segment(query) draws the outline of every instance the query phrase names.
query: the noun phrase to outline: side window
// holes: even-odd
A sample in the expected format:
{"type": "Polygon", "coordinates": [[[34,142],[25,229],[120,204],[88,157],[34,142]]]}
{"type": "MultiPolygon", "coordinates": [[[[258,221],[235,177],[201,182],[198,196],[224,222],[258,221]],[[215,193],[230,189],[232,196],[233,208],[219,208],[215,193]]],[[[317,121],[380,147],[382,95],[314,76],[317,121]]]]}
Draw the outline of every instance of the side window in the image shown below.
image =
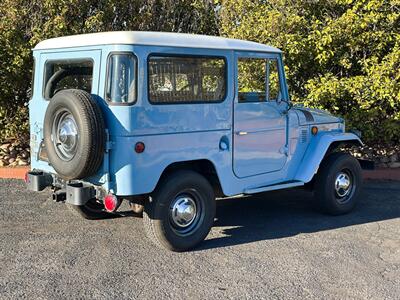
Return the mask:
{"type": "Polygon", "coordinates": [[[226,91],[226,64],[224,58],[204,57],[166,56],[150,56],[148,64],[149,99],[151,103],[157,104],[201,102],[218,102],[224,100],[226,91]]]}
{"type": "Polygon", "coordinates": [[[279,97],[281,96],[280,93],[279,74],[278,67],[278,63],[276,59],[270,59],[272,60],[268,60],[267,65],[268,88],[268,92],[269,98],[268,96],[269,101],[275,101],[280,100],[279,97]]]}
{"type": "Polygon", "coordinates": [[[279,80],[279,76],[277,60],[273,59],[251,58],[238,58],[238,96],[239,102],[253,102],[276,101],[279,97],[280,89],[279,80]]]}
{"type": "Polygon", "coordinates": [[[89,59],[85,59],[83,60],[69,60],[51,61],[47,61],[45,65],[44,88],[44,99],[51,99],[58,91],[68,89],[80,89],[90,93],[92,88],[93,66],[93,61],[89,59]]]}
{"type": "Polygon", "coordinates": [[[108,62],[108,75],[106,93],[106,100],[115,103],[132,103],[136,102],[137,94],[137,81],[136,77],[137,63],[136,57],[130,53],[123,53],[119,54],[114,54],[110,55],[108,62]]]}
{"type": "Polygon", "coordinates": [[[35,75],[36,64],[36,60],[37,59],[33,58],[33,67],[31,77],[31,85],[27,92],[29,99],[32,99],[34,91],[35,75]]]}

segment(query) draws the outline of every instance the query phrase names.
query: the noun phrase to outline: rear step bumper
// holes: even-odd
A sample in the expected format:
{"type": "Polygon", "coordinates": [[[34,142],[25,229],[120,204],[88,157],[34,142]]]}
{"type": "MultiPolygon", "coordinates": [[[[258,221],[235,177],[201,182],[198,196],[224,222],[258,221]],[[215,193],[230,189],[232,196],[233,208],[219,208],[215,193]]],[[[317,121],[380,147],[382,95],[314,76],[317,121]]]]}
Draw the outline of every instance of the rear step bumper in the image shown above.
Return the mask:
{"type": "Polygon", "coordinates": [[[45,189],[47,187],[52,185],[54,181],[53,177],[49,174],[45,173],[41,171],[31,171],[26,174],[26,179],[25,179],[27,186],[28,190],[35,191],[41,191],[45,189]]]}
{"type": "Polygon", "coordinates": [[[101,192],[98,188],[98,191],[93,185],[86,183],[77,181],[71,182],[66,182],[59,180],[56,176],[40,171],[31,171],[26,174],[26,179],[27,189],[33,191],[41,191],[48,187],[52,186],[56,189],[53,193],[53,199],[58,202],[59,201],[64,201],[69,204],[81,206],[86,204],[90,199],[96,198],[101,192]]]}
{"type": "Polygon", "coordinates": [[[85,205],[90,199],[96,198],[96,191],[92,186],[79,182],[75,183],[68,183],[66,186],[66,203],[79,206],[85,205]]]}

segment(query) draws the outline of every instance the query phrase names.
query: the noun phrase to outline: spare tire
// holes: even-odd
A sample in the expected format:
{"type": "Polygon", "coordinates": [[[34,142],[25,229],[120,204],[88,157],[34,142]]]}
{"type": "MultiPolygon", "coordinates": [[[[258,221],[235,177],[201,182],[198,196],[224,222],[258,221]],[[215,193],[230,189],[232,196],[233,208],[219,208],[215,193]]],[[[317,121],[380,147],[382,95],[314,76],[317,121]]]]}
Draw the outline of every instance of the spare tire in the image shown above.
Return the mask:
{"type": "Polygon", "coordinates": [[[50,101],[46,111],[44,122],[44,141],[50,163],[56,172],[63,178],[67,180],[76,179],[81,179],[92,175],[96,173],[102,163],[105,149],[105,125],[101,110],[90,94],[82,90],[69,89],[57,92],[50,101]]]}

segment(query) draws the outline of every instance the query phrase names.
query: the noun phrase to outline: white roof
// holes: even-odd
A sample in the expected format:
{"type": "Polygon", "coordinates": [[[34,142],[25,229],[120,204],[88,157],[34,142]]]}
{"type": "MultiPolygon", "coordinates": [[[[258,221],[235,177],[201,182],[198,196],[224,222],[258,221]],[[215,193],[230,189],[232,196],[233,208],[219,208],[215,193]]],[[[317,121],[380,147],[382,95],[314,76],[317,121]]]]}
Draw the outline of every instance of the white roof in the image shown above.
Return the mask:
{"type": "Polygon", "coordinates": [[[157,32],[131,31],[117,31],[115,32],[107,32],[75,35],[62,37],[45,40],[36,45],[35,50],[39,50],[65,48],[86,46],[105,45],[118,45],[122,44],[135,45],[166,46],[181,47],[206,48],[232,50],[240,50],[281,53],[277,48],[254,42],[220,37],[212,36],[179,33],[157,32]]]}

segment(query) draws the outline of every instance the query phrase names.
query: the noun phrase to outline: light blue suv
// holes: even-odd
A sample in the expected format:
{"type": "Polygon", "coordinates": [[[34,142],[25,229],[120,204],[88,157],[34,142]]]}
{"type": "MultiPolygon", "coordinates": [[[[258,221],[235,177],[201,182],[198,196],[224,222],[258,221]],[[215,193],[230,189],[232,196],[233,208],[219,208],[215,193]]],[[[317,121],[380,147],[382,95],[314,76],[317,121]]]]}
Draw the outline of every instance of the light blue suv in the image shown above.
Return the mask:
{"type": "Polygon", "coordinates": [[[362,145],[359,136],[345,131],[344,120],[323,111],[292,106],[286,84],[281,50],[254,42],[198,35],[150,32],[107,32],[56,38],[41,42],[33,50],[35,65],[33,95],[30,104],[31,156],[31,170],[26,177],[28,188],[37,192],[51,185],[54,200],[69,203],[86,218],[94,219],[115,215],[122,200],[128,201],[136,214],[143,214],[146,231],[156,244],[175,251],[182,251],[192,248],[206,237],[214,221],[217,197],[256,193],[301,186],[312,188],[318,205],[328,213],[339,214],[349,212],[354,206],[362,185],[361,166],[368,167],[368,163],[354,158],[349,154],[339,151],[345,146],[362,145]]]}

